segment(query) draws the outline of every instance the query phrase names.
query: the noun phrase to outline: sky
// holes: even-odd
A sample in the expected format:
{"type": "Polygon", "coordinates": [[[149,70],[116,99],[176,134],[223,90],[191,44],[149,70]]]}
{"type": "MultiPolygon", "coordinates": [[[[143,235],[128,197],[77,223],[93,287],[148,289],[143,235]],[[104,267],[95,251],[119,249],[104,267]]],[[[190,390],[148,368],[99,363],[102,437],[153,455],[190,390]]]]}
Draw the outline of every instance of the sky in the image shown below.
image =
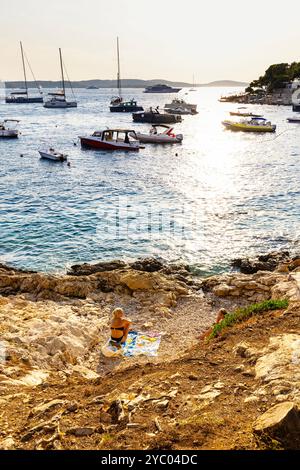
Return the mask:
{"type": "Polygon", "coordinates": [[[0,80],[22,80],[22,71],[19,46],[20,39],[38,80],[60,80],[58,48],[61,47],[69,76],[73,80],[96,79],[116,79],[116,36],[120,37],[121,65],[121,78],[159,79],[192,82],[194,74],[196,84],[225,79],[249,82],[261,75],[271,63],[300,61],[300,0],[288,0],[279,3],[274,0],[253,0],[249,1],[233,0],[90,0],[0,0],[0,35],[1,39],[0,80]]]}

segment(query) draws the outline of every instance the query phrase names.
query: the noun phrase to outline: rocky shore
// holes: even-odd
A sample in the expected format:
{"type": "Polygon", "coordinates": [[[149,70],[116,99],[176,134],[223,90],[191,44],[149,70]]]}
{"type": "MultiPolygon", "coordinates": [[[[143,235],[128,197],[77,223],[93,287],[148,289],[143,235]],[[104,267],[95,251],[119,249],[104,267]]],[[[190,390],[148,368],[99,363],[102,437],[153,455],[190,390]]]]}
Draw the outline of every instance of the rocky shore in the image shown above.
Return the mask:
{"type": "Polygon", "coordinates": [[[300,362],[300,257],[291,257],[287,251],[245,260],[234,260],[232,272],[206,278],[195,277],[188,266],[167,264],[155,259],[138,260],[130,265],[120,261],[73,266],[66,276],[23,271],[0,264],[0,402],[3,406],[0,415],[0,448],[10,449],[143,448],[267,448],[299,448],[300,362]],[[108,336],[111,311],[117,306],[123,307],[137,330],[161,332],[162,338],[158,358],[103,358],[100,351],[108,336]],[[225,330],[220,337],[207,343],[199,341],[198,336],[215,321],[217,311],[222,307],[228,311],[272,299],[287,299],[290,306],[284,311],[269,312],[225,330]]]}

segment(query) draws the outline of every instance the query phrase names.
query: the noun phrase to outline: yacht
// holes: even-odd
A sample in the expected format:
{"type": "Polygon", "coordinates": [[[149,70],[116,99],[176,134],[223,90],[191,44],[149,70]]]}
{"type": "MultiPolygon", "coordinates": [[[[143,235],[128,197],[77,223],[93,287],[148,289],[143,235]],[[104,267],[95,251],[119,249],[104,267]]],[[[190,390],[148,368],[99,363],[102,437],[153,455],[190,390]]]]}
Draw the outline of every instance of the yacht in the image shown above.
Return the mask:
{"type": "MultiPolygon", "coordinates": [[[[40,96],[29,96],[27,80],[26,68],[23,47],[22,42],[20,42],[20,46],[21,52],[22,62],[24,78],[24,89],[17,91],[13,91],[5,98],[5,102],[11,104],[19,104],[38,103],[43,103],[43,98],[40,86],[38,84],[35,79],[36,85],[40,92],[40,96]]],[[[29,65],[31,70],[30,63],[29,65]]],[[[28,58],[27,61],[28,63],[28,58]]]]}
{"type": "Polygon", "coordinates": [[[144,93],[178,93],[183,88],[174,88],[165,84],[157,84],[157,85],[145,87],[144,93]]]}
{"type": "MultiPolygon", "coordinates": [[[[61,49],[59,47],[60,65],[61,69],[62,85],[62,90],[53,93],[49,93],[50,98],[46,101],[45,100],[44,107],[47,108],[72,108],[77,107],[77,102],[75,101],[67,101],[66,96],[66,91],[64,73],[64,69],[63,65],[61,49]]],[[[72,85],[71,88],[72,90],[72,85]]]]}

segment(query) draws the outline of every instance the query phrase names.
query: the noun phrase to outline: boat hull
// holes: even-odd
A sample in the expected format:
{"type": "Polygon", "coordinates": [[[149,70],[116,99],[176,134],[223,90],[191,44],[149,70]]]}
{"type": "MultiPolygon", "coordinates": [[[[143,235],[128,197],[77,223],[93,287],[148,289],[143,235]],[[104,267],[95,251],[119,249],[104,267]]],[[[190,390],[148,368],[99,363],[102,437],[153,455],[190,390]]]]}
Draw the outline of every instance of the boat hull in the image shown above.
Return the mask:
{"type": "Polygon", "coordinates": [[[300,125],[300,117],[298,118],[289,118],[286,120],[290,123],[299,123],[300,125]]]}
{"type": "Polygon", "coordinates": [[[176,137],[172,137],[165,135],[152,135],[148,134],[136,133],[136,137],[138,138],[139,142],[143,143],[164,144],[177,144],[182,142],[183,138],[184,137],[180,134],[179,133],[176,137]]]}
{"type": "Polygon", "coordinates": [[[177,122],[181,122],[182,120],[180,115],[166,114],[153,113],[147,112],[142,112],[140,113],[133,113],[132,115],[134,123],[135,122],[145,123],[158,124],[172,124],[177,122]]]}
{"type": "Polygon", "coordinates": [[[43,98],[41,97],[18,97],[16,98],[6,97],[5,102],[9,104],[24,104],[39,103],[43,103],[43,98]]]}
{"type": "Polygon", "coordinates": [[[42,159],[46,159],[51,161],[62,162],[66,161],[67,159],[68,158],[64,155],[55,155],[50,153],[39,151],[39,153],[42,159]]]}
{"type": "Polygon", "coordinates": [[[157,90],[153,91],[151,90],[144,90],[144,93],[161,94],[177,93],[181,91],[181,88],[172,88],[174,89],[166,90],[160,90],[162,91],[157,90]]]}
{"type": "Polygon", "coordinates": [[[77,102],[67,102],[57,103],[59,102],[53,103],[49,102],[45,102],[44,104],[44,108],[53,109],[61,109],[76,108],[77,106],[77,102]]]}
{"type": "Polygon", "coordinates": [[[136,106],[126,105],[127,106],[121,105],[113,105],[111,106],[110,107],[110,112],[120,112],[118,113],[131,112],[129,113],[135,112],[144,111],[144,108],[140,106],[136,106]]]}
{"type": "Polygon", "coordinates": [[[259,114],[247,113],[231,112],[230,113],[231,116],[246,117],[256,117],[258,118],[263,116],[259,114]]]}
{"type": "Polygon", "coordinates": [[[228,129],[233,131],[252,132],[261,132],[259,133],[275,132],[276,130],[276,125],[266,126],[260,126],[250,125],[248,126],[244,124],[236,123],[232,123],[227,121],[223,121],[222,124],[228,129]]]}
{"type": "Polygon", "coordinates": [[[0,138],[9,139],[18,138],[19,134],[19,132],[14,130],[1,130],[0,133],[0,138]]]}
{"type": "Polygon", "coordinates": [[[119,142],[111,141],[113,142],[104,141],[98,138],[86,137],[79,137],[81,142],[82,147],[83,147],[100,150],[107,150],[111,151],[115,150],[132,151],[138,151],[140,147],[138,142],[132,142],[129,144],[127,144],[123,142],[119,142]]]}

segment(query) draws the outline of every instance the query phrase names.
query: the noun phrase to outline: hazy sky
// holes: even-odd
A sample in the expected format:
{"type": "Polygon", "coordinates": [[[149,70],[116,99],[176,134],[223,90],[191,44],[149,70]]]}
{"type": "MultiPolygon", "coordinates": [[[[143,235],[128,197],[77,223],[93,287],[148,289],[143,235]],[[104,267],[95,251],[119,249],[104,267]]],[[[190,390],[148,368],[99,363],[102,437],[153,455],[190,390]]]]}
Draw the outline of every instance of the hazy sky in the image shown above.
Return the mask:
{"type": "Polygon", "coordinates": [[[22,78],[19,45],[21,39],[37,79],[59,79],[58,47],[62,47],[66,65],[71,79],[75,80],[96,78],[105,79],[114,79],[116,75],[116,36],[120,36],[121,56],[121,73],[123,78],[160,79],[191,81],[194,73],[196,81],[200,83],[221,79],[228,79],[248,81],[258,77],[271,63],[300,61],[300,0],[288,0],[281,2],[266,0],[210,0],[206,1],[198,0],[61,0],[0,0],[0,25],[1,43],[0,80],[17,80],[22,78]]]}

